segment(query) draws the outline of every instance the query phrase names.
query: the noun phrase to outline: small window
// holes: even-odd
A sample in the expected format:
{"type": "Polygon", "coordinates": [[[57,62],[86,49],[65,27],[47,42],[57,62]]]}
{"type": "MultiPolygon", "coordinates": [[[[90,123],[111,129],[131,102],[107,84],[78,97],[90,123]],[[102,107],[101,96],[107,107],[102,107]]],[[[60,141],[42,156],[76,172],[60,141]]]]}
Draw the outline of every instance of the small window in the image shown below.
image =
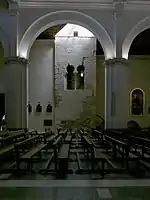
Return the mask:
{"type": "Polygon", "coordinates": [[[84,65],[79,65],[77,68],[76,82],[76,89],[84,89],[84,72],[85,68],[84,70],[84,65]]]}
{"type": "Polygon", "coordinates": [[[74,66],[73,66],[69,64],[68,63],[66,76],[67,78],[67,90],[74,90],[75,88],[75,77],[74,70],[74,66]]]}
{"type": "Polygon", "coordinates": [[[144,101],[145,96],[144,91],[142,89],[136,88],[137,89],[133,89],[130,94],[130,101],[131,115],[142,116],[143,116],[144,110],[144,103],[145,99],[144,101]]]}
{"type": "Polygon", "coordinates": [[[74,37],[78,37],[78,31],[74,31],[74,37]]]}

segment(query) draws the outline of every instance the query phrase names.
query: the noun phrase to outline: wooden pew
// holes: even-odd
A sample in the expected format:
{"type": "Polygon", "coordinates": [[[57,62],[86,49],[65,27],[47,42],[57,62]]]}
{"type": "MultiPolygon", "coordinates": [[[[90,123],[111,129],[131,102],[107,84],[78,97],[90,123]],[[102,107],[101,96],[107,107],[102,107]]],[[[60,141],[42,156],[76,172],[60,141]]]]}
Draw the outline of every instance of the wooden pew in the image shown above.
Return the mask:
{"type": "Polygon", "coordinates": [[[69,155],[72,141],[73,135],[72,133],[71,135],[67,135],[65,138],[64,143],[61,147],[59,152],[58,161],[58,171],[59,175],[65,177],[68,172],[69,172],[68,168],[69,162],[69,155]]]}
{"type": "Polygon", "coordinates": [[[131,135],[130,142],[132,142],[133,145],[134,143],[135,150],[135,154],[137,151],[140,155],[140,164],[142,164],[146,169],[150,169],[150,140],[148,139],[138,137],[132,136],[131,135]]]}
{"type": "Polygon", "coordinates": [[[87,157],[89,160],[89,153],[92,151],[93,145],[89,138],[87,137],[89,136],[81,135],[81,143],[83,144],[84,152],[84,154],[86,149],[87,153],[87,157]]]}
{"type": "Polygon", "coordinates": [[[7,137],[1,139],[0,142],[0,158],[4,157],[3,158],[12,153],[14,149],[14,145],[13,145],[16,141],[17,143],[18,138],[24,137],[21,139],[25,139],[26,137],[25,133],[21,131],[20,132],[18,131],[14,133],[12,133],[14,134],[7,137]]]}
{"type": "Polygon", "coordinates": [[[104,141],[104,132],[94,129],[93,131],[92,129],[92,134],[94,137],[102,142],[104,141]]]}
{"type": "Polygon", "coordinates": [[[51,135],[51,136],[45,139],[44,143],[52,144],[58,137],[58,135],[51,135]]]}
{"type": "Polygon", "coordinates": [[[37,130],[32,130],[28,131],[28,134],[32,137],[33,136],[37,136],[38,134],[37,130]]]}
{"type": "MultiPolygon", "coordinates": [[[[57,153],[62,143],[63,136],[61,135],[59,136],[58,136],[56,140],[53,142],[52,147],[54,150],[57,150],[57,153]]],[[[56,138],[56,137],[55,136],[55,138],[56,138]]]]}
{"type": "MultiPolygon", "coordinates": [[[[131,146],[130,144],[125,142],[109,136],[107,135],[106,134],[105,139],[109,141],[108,142],[112,143],[112,147],[113,159],[115,160],[117,157],[117,152],[119,152],[122,156],[122,161],[125,161],[126,169],[130,168],[129,167],[129,161],[138,161],[138,156],[134,155],[135,154],[130,153],[131,146]]],[[[124,162],[123,163],[124,165],[124,162]]]]}
{"type": "Polygon", "coordinates": [[[65,139],[64,143],[66,144],[70,144],[72,141],[73,135],[67,135],[67,137],[65,139]]]}
{"type": "Polygon", "coordinates": [[[46,163],[45,167],[44,168],[40,170],[40,173],[44,174],[51,173],[57,173],[58,169],[58,157],[60,148],[62,144],[63,138],[62,134],[61,136],[60,134],[59,136],[54,138],[54,140],[52,140],[53,142],[50,147],[53,149],[53,152],[51,156],[46,163]],[[54,162],[54,169],[49,169],[49,167],[53,160],[54,162]]]}
{"type": "Polygon", "coordinates": [[[14,153],[15,153],[14,148],[14,143],[20,141],[24,140],[27,136],[27,135],[24,130],[20,130],[18,131],[10,131],[7,137],[4,137],[0,139],[0,159],[1,167],[0,174],[1,172],[3,173],[7,173],[11,171],[12,171],[12,167],[14,167],[16,165],[14,153]],[[9,165],[6,167],[7,160],[9,165]],[[10,161],[14,162],[10,164],[9,163],[10,161]]]}
{"type": "Polygon", "coordinates": [[[58,159],[58,171],[59,175],[62,175],[60,176],[65,177],[68,172],[69,154],[70,148],[70,144],[63,144],[61,148],[60,149],[58,159]]]}
{"type": "Polygon", "coordinates": [[[100,171],[101,171],[102,178],[104,178],[105,172],[109,170],[106,170],[105,165],[106,164],[107,164],[113,169],[117,171],[118,168],[111,162],[113,161],[111,161],[107,158],[108,157],[103,154],[105,153],[102,153],[100,149],[96,149],[94,146],[94,152],[93,150],[94,155],[93,156],[94,158],[92,167],[92,171],[95,171],[95,165],[99,160],[101,163],[101,167],[100,171]]]}
{"type": "Polygon", "coordinates": [[[45,132],[41,133],[38,133],[38,135],[40,135],[42,142],[46,143],[47,139],[51,137],[52,136],[52,132],[45,132]]]}
{"type": "Polygon", "coordinates": [[[0,138],[4,138],[9,136],[9,132],[7,131],[0,131],[0,138]]]}
{"type": "Polygon", "coordinates": [[[16,156],[17,170],[20,170],[20,163],[22,162],[26,162],[27,164],[27,170],[32,170],[33,165],[32,160],[33,162],[33,158],[36,154],[40,154],[39,155],[41,159],[41,152],[45,147],[46,149],[47,144],[45,144],[41,143],[41,139],[40,136],[36,135],[38,136],[36,136],[29,138],[28,139],[21,142],[15,144],[14,147],[15,145],[16,156]]]}

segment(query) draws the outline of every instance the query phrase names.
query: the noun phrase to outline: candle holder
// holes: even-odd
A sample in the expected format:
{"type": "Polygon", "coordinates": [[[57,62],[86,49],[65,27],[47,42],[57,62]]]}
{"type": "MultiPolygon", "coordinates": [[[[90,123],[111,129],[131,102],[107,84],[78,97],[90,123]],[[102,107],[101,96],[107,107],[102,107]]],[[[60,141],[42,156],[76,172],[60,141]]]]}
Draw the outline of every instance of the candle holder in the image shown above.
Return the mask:
{"type": "Polygon", "coordinates": [[[28,108],[28,113],[30,114],[32,111],[32,107],[29,101],[27,106],[28,108]]]}
{"type": "Polygon", "coordinates": [[[36,107],[36,112],[41,113],[42,111],[42,105],[41,107],[40,103],[39,101],[36,107]]]}
{"type": "Polygon", "coordinates": [[[52,111],[52,107],[50,102],[49,101],[46,109],[46,113],[47,112],[51,113],[52,111]]]}

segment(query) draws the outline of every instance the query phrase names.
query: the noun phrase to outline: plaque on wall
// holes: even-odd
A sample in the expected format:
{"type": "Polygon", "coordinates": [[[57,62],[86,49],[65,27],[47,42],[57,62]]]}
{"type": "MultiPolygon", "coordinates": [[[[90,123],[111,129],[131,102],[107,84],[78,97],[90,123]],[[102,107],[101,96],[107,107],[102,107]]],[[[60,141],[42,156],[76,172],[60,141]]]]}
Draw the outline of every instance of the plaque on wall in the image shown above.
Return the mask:
{"type": "Polygon", "coordinates": [[[44,127],[47,126],[52,126],[52,120],[44,120],[44,127]]]}

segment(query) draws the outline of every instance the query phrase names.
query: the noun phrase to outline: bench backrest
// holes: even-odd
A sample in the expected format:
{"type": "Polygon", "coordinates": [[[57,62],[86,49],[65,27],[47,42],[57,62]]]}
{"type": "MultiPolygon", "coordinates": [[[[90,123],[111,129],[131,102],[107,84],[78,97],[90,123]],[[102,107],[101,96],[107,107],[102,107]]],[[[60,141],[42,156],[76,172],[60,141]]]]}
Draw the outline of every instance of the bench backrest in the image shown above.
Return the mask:
{"type": "Polygon", "coordinates": [[[107,135],[104,137],[109,141],[116,144],[116,145],[120,145],[126,147],[128,144],[124,142],[113,137],[111,137],[107,135]]]}
{"type": "Polygon", "coordinates": [[[86,144],[91,146],[92,144],[92,143],[88,138],[87,136],[83,135],[82,137],[84,141],[86,144]]]}
{"type": "Polygon", "coordinates": [[[53,144],[53,146],[57,146],[58,145],[62,142],[62,137],[63,139],[62,135],[60,135],[53,144]]]}
{"type": "Polygon", "coordinates": [[[23,141],[19,142],[14,145],[16,151],[20,150],[24,150],[23,151],[27,149],[29,149],[33,147],[39,143],[40,141],[40,137],[38,136],[35,136],[31,137],[23,141]]]}
{"type": "Polygon", "coordinates": [[[150,140],[148,139],[138,137],[132,136],[131,137],[131,142],[134,144],[138,144],[143,146],[148,147],[150,148],[150,140]]]}
{"type": "Polygon", "coordinates": [[[13,144],[14,138],[13,136],[9,136],[0,140],[0,147],[3,148],[4,148],[13,144]]]}

